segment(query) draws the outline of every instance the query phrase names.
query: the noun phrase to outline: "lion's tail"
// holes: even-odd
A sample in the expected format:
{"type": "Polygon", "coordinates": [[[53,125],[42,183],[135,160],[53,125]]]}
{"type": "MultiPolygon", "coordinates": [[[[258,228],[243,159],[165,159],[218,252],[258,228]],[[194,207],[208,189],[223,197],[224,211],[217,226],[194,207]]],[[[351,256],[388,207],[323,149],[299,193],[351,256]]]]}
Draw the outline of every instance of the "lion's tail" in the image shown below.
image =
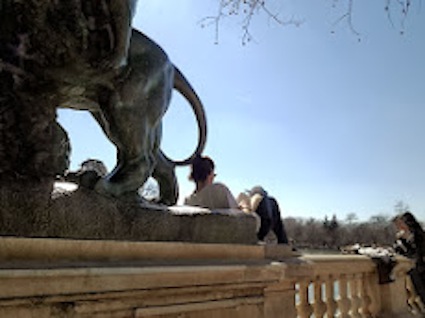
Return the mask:
{"type": "Polygon", "coordinates": [[[177,67],[175,67],[174,83],[174,87],[179,93],[183,95],[190,104],[193,110],[197,121],[198,127],[198,142],[197,146],[195,150],[191,156],[184,160],[178,161],[174,161],[169,159],[174,165],[179,166],[191,164],[195,157],[201,155],[205,147],[206,141],[207,131],[206,116],[204,108],[202,103],[200,99],[188,81],[177,67]]]}

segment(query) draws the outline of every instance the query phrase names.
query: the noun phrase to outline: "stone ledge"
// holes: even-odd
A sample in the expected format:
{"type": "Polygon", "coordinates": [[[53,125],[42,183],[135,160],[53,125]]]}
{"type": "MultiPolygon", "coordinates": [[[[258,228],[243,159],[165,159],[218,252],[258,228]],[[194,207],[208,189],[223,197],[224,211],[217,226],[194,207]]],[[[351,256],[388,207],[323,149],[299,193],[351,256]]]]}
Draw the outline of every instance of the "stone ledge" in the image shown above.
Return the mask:
{"type": "Polygon", "coordinates": [[[175,318],[184,316],[189,318],[210,317],[272,318],[279,317],[283,311],[291,317],[295,317],[295,291],[292,283],[282,280],[286,267],[282,265],[263,264],[259,265],[246,265],[226,265],[222,266],[206,265],[160,267],[156,266],[140,268],[95,268],[59,269],[0,270],[0,317],[77,318],[109,317],[114,318],[133,317],[143,317],[156,318],[160,317],[175,318]],[[279,298],[278,302],[272,302],[270,298],[279,298]],[[275,290],[270,294],[269,289],[275,290]],[[273,288],[278,285],[279,289],[273,288]]]}
{"type": "Polygon", "coordinates": [[[53,200],[47,208],[38,210],[26,208],[12,210],[6,206],[0,208],[0,235],[7,236],[38,237],[49,237],[79,239],[92,239],[133,241],[168,242],[222,243],[239,244],[255,244],[257,240],[256,235],[256,221],[253,216],[238,210],[222,210],[212,211],[204,209],[189,207],[156,207],[148,208],[137,205],[111,199],[98,195],[92,191],[81,189],[69,195],[53,200]]]}
{"type": "Polygon", "coordinates": [[[53,262],[63,261],[84,262],[88,261],[95,262],[113,261],[117,262],[130,261],[151,261],[216,260],[234,261],[239,260],[278,260],[292,257],[293,253],[289,245],[276,245],[272,246],[264,245],[218,244],[212,244],[172,242],[133,242],[102,240],[78,240],[43,238],[0,237],[0,262],[4,263],[32,261],[53,262]]]}
{"type": "Polygon", "coordinates": [[[238,284],[277,281],[281,278],[284,267],[273,268],[277,266],[260,264],[254,265],[210,265],[172,266],[126,267],[101,268],[97,267],[52,269],[48,268],[40,269],[0,269],[0,298],[50,295],[55,294],[59,295],[65,294],[109,292],[127,290],[141,290],[163,288],[172,288],[193,286],[222,285],[230,283],[238,284]]]}

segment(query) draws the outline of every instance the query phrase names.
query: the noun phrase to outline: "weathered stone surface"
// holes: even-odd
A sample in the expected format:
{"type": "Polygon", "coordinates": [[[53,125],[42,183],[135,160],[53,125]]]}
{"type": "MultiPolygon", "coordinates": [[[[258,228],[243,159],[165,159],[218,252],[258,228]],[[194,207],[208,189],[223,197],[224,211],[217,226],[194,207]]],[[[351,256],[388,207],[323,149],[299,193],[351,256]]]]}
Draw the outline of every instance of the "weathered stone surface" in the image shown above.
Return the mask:
{"type": "Polygon", "coordinates": [[[265,245],[202,244],[167,242],[124,242],[100,240],[71,240],[61,239],[0,237],[0,318],[19,317],[60,318],[124,318],[182,318],[267,318],[320,316],[337,317],[336,312],[344,312],[346,317],[362,312],[374,317],[401,318],[417,316],[409,312],[406,297],[416,297],[412,294],[406,294],[406,273],[412,262],[402,257],[397,258],[398,264],[395,269],[395,282],[379,285],[375,264],[370,258],[359,255],[305,255],[300,258],[291,258],[289,246],[279,245],[270,250],[265,245]],[[308,297],[313,289],[315,297],[308,297]],[[337,283],[338,289],[330,287],[337,283]],[[322,291],[325,284],[326,296],[322,291]]]}
{"type": "Polygon", "coordinates": [[[62,173],[66,165],[66,152],[58,151],[56,146],[69,141],[63,139],[66,133],[55,120],[57,107],[89,111],[105,133],[106,137],[116,146],[118,154],[116,166],[107,177],[96,180],[94,187],[98,193],[114,197],[127,196],[129,192],[135,194],[150,175],[157,180],[161,189],[161,202],[172,206],[178,199],[178,189],[174,169],[176,165],[186,165],[203,152],[206,140],[206,119],[202,103],[192,86],[168,58],[165,52],[151,39],[131,27],[131,20],[137,1],[114,0],[108,1],[77,0],[73,1],[8,0],[0,2],[0,187],[7,187],[9,183],[25,183],[38,187],[42,197],[48,197],[55,176],[62,173]],[[161,121],[169,105],[173,89],[179,91],[191,105],[198,123],[199,141],[194,153],[186,160],[175,162],[165,156],[160,149],[161,139],[161,121]]]}
{"type": "Polygon", "coordinates": [[[20,209],[11,212],[6,205],[0,208],[0,235],[7,235],[31,237],[55,237],[85,239],[98,239],[144,241],[174,241],[187,242],[256,244],[256,223],[255,218],[238,210],[224,211],[212,211],[187,207],[146,209],[137,205],[111,199],[98,195],[92,191],[81,189],[68,196],[64,196],[51,201],[47,209],[20,209]]]}
{"type": "Polygon", "coordinates": [[[278,318],[285,312],[285,317],[296,317],[295,306],[295,289],[293,283],[282,284],[281,280],[286,267],[273,265],[269,263],[236,265],[223,264],[219,265],[205,263],[181,266],[171,264],[167,266],[82,268],[0,270],[0,317],[77,318],[109,317],[114,318],[158,317],[176,318],[180,317],[197,318],[211,318],[215,317],[234,318],[278,318]],[[277,283],[281,289],[273,288],[277,283]],[[273,289],[272,294],[267,289],[273,289]]]}
{"type": "MultiPolygon", "coordinates": [[[[178,242],[125,242],[102,240],[83,240],[0,237],[0,318],[19,317],[58,318],[93,318],[97,317],[124,318],[148,317],[155,318],[216,318],[271,318],[296,316],[294,280],[285,274],[292,266],[298,268],[299,264],[286,264],[268,259],[263,245],[217,244],[198,244],[178,242]]],[[[289,246],[280,245],[282,254],[291,257],[289,246]]]]}
{"type": "MultiPolygon", "coordinates": [[[[245,262],[256,261],[283,260],[287,262],[289,258],[298,256],[292,250],[290,246],[282,244],[276,245],[273,256],[269,255],[266,245],[194,243],[186,242],[145,242],[102,240],[86,240],[55,238],[41,238],[7,237],[2,236],[0,240],[0,268],[28,268],[27,264],[35,265],[34,263],[48,265],[68,263],[78,264],[91,263],[95,262],[104,266],[122,266],[129,263],[140,265],[149,262],[156,262],[156,264],[175,262],[177,261],[181,264],[193,261],[206,261],[210,263],[216,261],[220,262],[224,261],[229,262],[234,261],[245,262]]],[[[299,263],[290,262],[297,267],[297,272],[300,272],[299,263]]],[[[308,275],[304,271],[302,275],[308,275]]]]}

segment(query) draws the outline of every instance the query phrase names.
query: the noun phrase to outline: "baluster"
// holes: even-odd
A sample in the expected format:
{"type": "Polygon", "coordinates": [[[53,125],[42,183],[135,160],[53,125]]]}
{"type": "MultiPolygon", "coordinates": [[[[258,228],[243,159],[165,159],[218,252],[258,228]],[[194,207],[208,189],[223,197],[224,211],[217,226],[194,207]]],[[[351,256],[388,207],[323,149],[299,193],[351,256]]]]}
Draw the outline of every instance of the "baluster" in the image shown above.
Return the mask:
{"type": "Polygon", "coordinates": [[[315,318],[323,318],[323,317],[326,312],[326,305],[324,301],[323,302],[322,286],[322,282],[319,277],[314,283],[313,281],[314,291],[314,305],[313,303],[314,314],[315,318]]]}
{"type": "Polygon", "coordinates": [[[381,309],[381,305],[379,292],[377,282],[378,281],[375,273],[371,274],[368,274],[364,277],[367,279],[365,283],[367,287],[366,290],[368,297],[370,300],[368,308],[371,317],[377,317],[381,309]]]}
{"type": "Polygon", "coordinates": [[[362,274],[359,281],[359,294],[361,303],[360,304],[360,308],[359,310],[362,318],[368,318],[372,317],[370,310],[369,312],[369,307],[371,303],[371,299],[367,292],[366,287],[367,289],[366,278],[367,278],[366,274],[362,274]]]}
{"type": "Polygon", "coordinates": [[[359,295],[359,283],[360,285],[359,279],[360,281],[359,275],[353,275],[349,282],[351,299],[351,309],[350,313],[352,318],[361,318],[361,316],[359,312],[359,310],[361,306],[361,299],[359,295]]]}
{"type": "Polygon", "coordinates": [[[346,276],[345,275],[341,275],[339,279],[339,290],[340,296],[338,301],[338,305],[340,312],[340,318],[350,318],[349,311],[350,311],[351,303],[347,293],[348,289],[348,285],[346,276]]]}
{"type": "Polygon", "coordinates": [[[334,284],[334,280],[332,276],[330,276],[326,279],[325,283],[326,301],[327,312],[326,310],[327,318],[331,318],[335,317],[337,308],[337,303],[335,300],[334,291],[335,293],[334,284]]]}
{"type": "Polygon", "coordinates": [[[309,290],[308,289],[310,282],[311,281],[305,281],[305,280],[299,282],[299,305],[298,303],[297,308],[298,316],[301,318],[309,318],[313,312],[312,307],[309,301],[309,297],[308,294],[309,290]]]}

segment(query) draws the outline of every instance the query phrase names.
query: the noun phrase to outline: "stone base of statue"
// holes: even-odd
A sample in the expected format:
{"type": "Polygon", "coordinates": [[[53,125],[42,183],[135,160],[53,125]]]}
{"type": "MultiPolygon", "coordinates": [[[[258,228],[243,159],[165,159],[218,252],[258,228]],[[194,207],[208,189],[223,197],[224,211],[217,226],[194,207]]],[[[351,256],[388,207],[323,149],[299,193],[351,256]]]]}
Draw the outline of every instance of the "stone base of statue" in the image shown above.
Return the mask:
{"type": "Polygon", "coordinates": [[[38,237],[107,240],[146,241],[164,241],[210,243],[256,244],[256,234],[256,221],[254,217],[238,210],[211,211],[206,209],[182,206],[178,207],[162,207],[152,205],[151,209],[137,204],[110,199],[97,194],[93,191],[87,190],[82,188],[70,194],[61,196],[51,201],[47,207],[38,208],[33,204],[24,204],[31,196],[26,198],[21,195],[13,202],[1,200],[0,207],[0,236],[38,237]]]}
{"type": "Polygon", "coordinates": [[[0,237],[0,317],[75,318],[121,318],[125,317],[138,318],[210,318],[214,317],[257,318],[297,317],[295,303],[296,295],[295,282],[307,280],[313,275],[311,265],[292,256],[289,245],[276,245],[280,251],[278,260],[269,254],[267,246],[259,245],[182,243],[178,242],[134,242],[37,238],[0,237]]]}

